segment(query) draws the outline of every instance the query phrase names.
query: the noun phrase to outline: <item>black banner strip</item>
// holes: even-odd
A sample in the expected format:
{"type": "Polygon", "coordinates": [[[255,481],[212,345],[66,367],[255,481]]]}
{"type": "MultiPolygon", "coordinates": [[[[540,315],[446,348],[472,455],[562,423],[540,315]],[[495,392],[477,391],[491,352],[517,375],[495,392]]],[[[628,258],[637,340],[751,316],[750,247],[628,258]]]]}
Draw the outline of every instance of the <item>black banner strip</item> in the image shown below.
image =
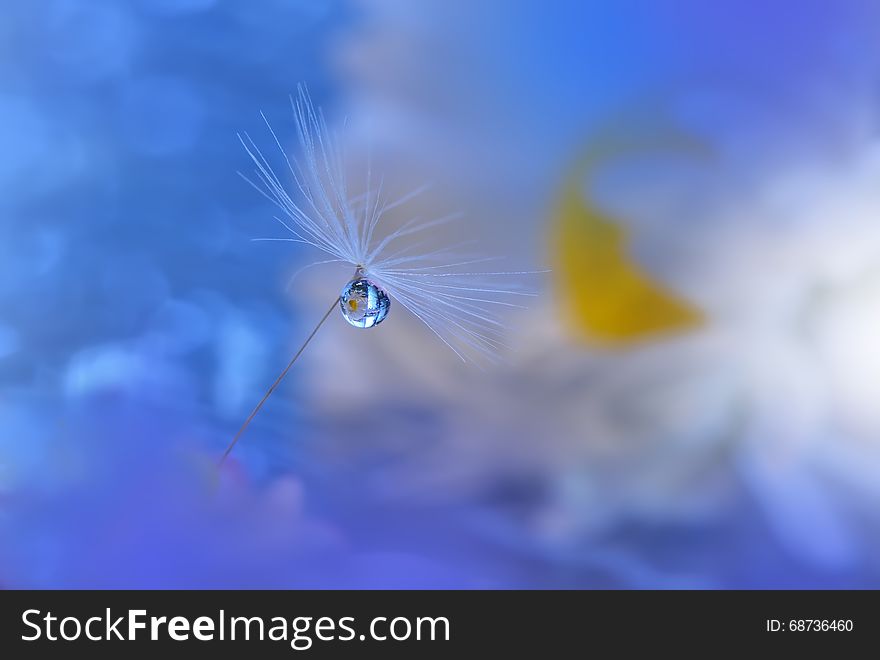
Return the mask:
{"type": "Polygon", "coordinates": [[[362,657],[364,653],[406,658],[471,656],[483,652],[521,657],[580,657],[605,653],[647,652],[677,655],[684,650],[710,655],[722,651],[768,649],[838,652],[865,648],[865,643],[879,641],[877,591],[730,591],[726,592],[648,591],[43,591],[0,591],[0,645],[6,658],[51,657],[83,652],[90,658],[118,658],[130,650],[151,652],[167,658],[234,653],[239,657],[362,657]]]}

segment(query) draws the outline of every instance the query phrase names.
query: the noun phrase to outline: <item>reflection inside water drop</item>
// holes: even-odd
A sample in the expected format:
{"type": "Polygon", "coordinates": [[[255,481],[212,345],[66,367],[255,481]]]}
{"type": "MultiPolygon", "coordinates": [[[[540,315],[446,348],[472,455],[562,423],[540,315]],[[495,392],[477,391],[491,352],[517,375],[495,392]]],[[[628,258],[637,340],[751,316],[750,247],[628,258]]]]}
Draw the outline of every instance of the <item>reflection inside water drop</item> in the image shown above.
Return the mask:
{"type": "Polygon", "coordinates": [[[379,286],[367,279],[361,277],[352,280],[343,288],[340,298],[340,307],[343,315],[348,322],[355,327],[364,328],[372,327],[382,322],[387,315],[390,308],[390,298],[379,286]]]}

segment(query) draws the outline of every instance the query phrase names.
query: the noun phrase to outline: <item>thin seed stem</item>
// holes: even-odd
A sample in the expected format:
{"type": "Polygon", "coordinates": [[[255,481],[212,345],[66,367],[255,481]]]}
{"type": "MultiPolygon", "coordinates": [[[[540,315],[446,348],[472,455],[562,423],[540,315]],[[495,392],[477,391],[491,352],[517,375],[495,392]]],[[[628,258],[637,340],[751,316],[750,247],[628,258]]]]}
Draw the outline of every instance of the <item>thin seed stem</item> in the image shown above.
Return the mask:
{"type": "Polygon", "coordinates": [[[247,418],[230,443],[224,452],[218,463],[218,467],[221,467],[243,433],[267,400],[283,379],[332,312],[336,307],[340,298],[336,298],[330,307],[285,368],[280,374],[247,418]]]}

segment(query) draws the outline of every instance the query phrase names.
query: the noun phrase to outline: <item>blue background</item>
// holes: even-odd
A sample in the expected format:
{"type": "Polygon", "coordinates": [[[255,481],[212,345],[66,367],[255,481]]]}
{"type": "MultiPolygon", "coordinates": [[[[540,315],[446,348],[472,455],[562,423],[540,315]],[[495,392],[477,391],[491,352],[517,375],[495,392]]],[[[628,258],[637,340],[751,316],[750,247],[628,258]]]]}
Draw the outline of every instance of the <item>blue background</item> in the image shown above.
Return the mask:
{"type": "Polygon", "coordinates": [[[877,11],[867,3],[541,2],[501,3],[166,0],[2,1],[0,10],[0,587],[878,587],[880,423],[871,412],[879,372],[859,370],[876,363],[878,232],[877,11]],[[706,354],[682,336],[613,349],[576,342],[561,329],[551,282],[538,283],[542,296],[524,325],[528,359],[508,356],[509,366],[476,378],[418,327],[409,359],[391,360],[394,310],[385,325],[361,337],[335,317],[245,436],[217,483],[213,465],[230,437],[345,280],[317,274],[291,293],[284,285],[295,267],[321,257],[292,245],[250,242],[273,232],[272,207],[235,174],[249,166],[235,134],[246,130],[270,150],[260,111],[287,137],[293,135],[287,96],[302,82],[336,125],[348,116],[356,143],[369,143],[400,189],[431,179],[430,208],[464,211],[478,240],[526,269],[555,264],[547,246],[557,188],[573,155],[611,118],[628,116],[633,133],[666,117],[717,154],[711,169],[663,157],[609,172],[595,195],[629,223],[635,260],[707,312],[706,354]],[[816,343],[742,379],[725,378],[757,346],[793,346],[800,332],[778,331],[772,320],[822,285],[827,291],[816,343]],[[481,404],[468,406],[454,392],[479,377],[481,404]],[[698,371],[672,397],[682,362],[698,371]],[[757,295],[787,277],[778,297],[757,295]]]}

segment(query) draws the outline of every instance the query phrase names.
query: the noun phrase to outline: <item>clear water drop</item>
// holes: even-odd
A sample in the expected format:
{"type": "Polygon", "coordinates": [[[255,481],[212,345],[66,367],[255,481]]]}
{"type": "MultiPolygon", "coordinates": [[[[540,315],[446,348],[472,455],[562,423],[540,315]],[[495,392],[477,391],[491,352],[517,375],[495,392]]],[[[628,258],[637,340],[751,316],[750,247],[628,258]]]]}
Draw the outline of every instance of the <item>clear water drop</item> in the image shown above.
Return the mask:
{"type": "Polygon", "coordinates": [[[343,316],[351,325],[361,328],[369,328],[379,324],[385,319],[390,308],[391,301],[383,289],[368,279],[361,277],[349,281],[340,294],[340,306],[343,316]]]}

